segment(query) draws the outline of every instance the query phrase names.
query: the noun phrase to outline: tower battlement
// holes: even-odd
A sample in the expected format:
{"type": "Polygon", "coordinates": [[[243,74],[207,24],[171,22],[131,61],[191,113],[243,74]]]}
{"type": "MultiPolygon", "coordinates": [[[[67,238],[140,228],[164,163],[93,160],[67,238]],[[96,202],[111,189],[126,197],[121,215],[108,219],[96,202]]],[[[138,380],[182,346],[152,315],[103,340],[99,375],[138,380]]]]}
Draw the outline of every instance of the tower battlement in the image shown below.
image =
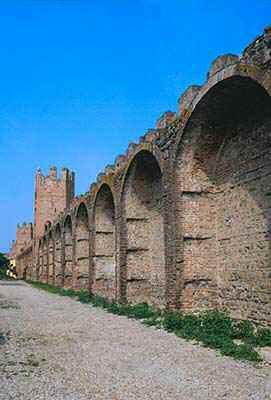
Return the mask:
{"type": "Polygon", "coordinates": [[[35,180],[35,202],[34,207],[35,229],[35,236],[40,237],[44,232],[46,224],[53,221],[58,214],[65,209],[68,209],[74,196],[75,173],[66,168],[62,168],[60,176],[58,176],[56,167],[52,166],[49,171],[49,175],[44,175],[40,169],[37,170],[35,180]]]}
{"type": "Polygon", "coordinates": [[[32,223],[28,223],[24,222],[20,224],[17,224],[16,235],[16,240],[13,244],[13,246],[15,246],[17,254],[19,252],[32,240],[33,236],[33,227],[32,223]]]}

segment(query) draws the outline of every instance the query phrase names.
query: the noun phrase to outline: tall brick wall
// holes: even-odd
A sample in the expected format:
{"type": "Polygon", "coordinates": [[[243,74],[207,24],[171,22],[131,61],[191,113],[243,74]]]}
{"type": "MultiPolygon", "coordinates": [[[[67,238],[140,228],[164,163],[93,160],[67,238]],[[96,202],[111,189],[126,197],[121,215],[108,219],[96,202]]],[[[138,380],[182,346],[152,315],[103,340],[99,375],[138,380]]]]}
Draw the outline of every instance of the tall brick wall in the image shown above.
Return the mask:
{"type": "Polygon", "coordinates": [[[61,211],[62,212],[65,208],[69,208],[71,202],[74,196],[74,173],[65,168],[62,169],[61,176],[59,179],[57,176],[57,168],[51,167],[49,176],[44,176],[39,169],[36,174],[35,191],[34,223],[35,227],[35,236],[40,237],[44,234],[45,224],[48,222],[52,223],[61,211]]]}
{"type": "Polygon", "coordinates": [[[271,70],[271,29],[267,28],[263,34],[247,47],[241,56],[227,54],[219,57],[212,63],[203,86],[191,85],[180,98],[177,113],[168,111],[159,118],[155,129],[151,129],[136,143],[130,143],[126,153],[117,157],[115,163],[106,167],[86,194],[73,199],[73,179],[67,173],[65,186],[57,183],[54,175],[48,178],[38,176],[43,185],[39,195],[40,212],[35,215],[41,237],[38,243],[35,236],[32,245],[39,248],[30,261],[27,248],[21,254],[20,263],[23,267],[31,265],[32,271],[29,275],[40,280],[78,289],[82,287],[102,296],[130,302],[147,302],[161,308],[179,309],[183,311],[213,308],[228,309],[235,318],[247,318],[263,324],[271,324],[271,194],[271,70]],[[51,204],[59,204],[56,213],[51,204]],[[44,233],[44,225],[48,220],[47,228],[44,233]]]}

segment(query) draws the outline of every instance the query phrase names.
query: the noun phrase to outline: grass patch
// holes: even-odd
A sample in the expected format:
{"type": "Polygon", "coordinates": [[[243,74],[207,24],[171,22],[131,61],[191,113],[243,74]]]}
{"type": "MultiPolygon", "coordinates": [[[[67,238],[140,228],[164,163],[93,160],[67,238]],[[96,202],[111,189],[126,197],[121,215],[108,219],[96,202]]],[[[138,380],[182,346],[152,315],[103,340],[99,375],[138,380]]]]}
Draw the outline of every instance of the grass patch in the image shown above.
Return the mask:
{"type": "Polygon", "coordinates": [[[33,286],[40,289],[46,290],[46,291],[51,293],[56,294],[63,296],[74,297],[78,296],[78,292],[75,291],[71,289],[67,289],[44,283],[39,282],[27,281],[29,283],[33,286]]]}
{"type": "Polygon", "coordinates": [[[253,362],[258,362],[262,360],[260,355],[255,348],[260,347],[271,346],[271,330],[266,328],[256,328],[250,321],[234,321],[227,313],[216,310],[211,310],[195,314],[183,314],[179,312],[169,312],[157,310],[145,303],[135,304],[122,304],[108,300],[103,297],[91,294],[85,290],[75,291],[71,289],[66,289],[43,283],[37,282],[28,282],[34,287],[45,290],[52,293],[75,298],[82,303],[89,303],[96,307],[100,307],[113,314],[127,316],[125,317],[141,320],[144,325],[162,328],[169,332],[173,332],[179,337],[189,340],[194,340],[209,348],[215,349],[223,355],[232,357],[238,360],[245,360],[253,362]],[[240,345],[235,342],[236,339],[241,340],[240,345]]]}

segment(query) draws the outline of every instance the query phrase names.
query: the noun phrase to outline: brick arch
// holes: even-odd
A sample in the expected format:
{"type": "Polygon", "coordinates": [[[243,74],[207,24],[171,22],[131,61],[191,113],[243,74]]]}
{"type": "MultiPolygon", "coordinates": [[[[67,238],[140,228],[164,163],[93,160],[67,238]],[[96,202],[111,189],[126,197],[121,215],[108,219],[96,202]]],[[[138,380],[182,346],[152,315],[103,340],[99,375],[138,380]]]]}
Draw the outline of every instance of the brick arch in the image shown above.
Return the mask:
{"type": "Polygon", "coordinates": [[[48,283],[53,284],[54,284],[55,278],[54,256],[54,243],[53,232],[51,229],[48,233],[48,283]]]}
{"type": "Polygon", "coordinates": [[[28,263],[27,265],[23,267],[22,279],[25,280],[29,279],[28,272],[29,274],[29,268],[28,263]]]}
{"type": "Polygon", "coordinates": [[[89,288],[89,279],[90,257],[90,239],[89,218],[87,206],[84,202],[81,202],[78,207],[76,211],[75,218],[75,253],[76,271],[76,275],[74,285],[78,289],[82,288],[87,289],[89,288]]]}
{"type": "Polygon", "coordinates": [[[44,235],[42,241],[42,274],[41,278],[43,283],[47,283],[48,281],[48,240],[46,235],[44,235]]]}
{"type": "Polygon", "coordinates": [[[47,220],[44,225],[44,233],[46,234],[50,231],[52,224],[50,220],[47,220]]]}
{"type": "Polygon", "coordinates": [[[54,273],[55,279],[55,284],[58,286],[63,286],[63,282],[64,278],[63,276],[62,255],[62,232],[61,228],[60,223],[57,223],[54,229],[54,236],[55,250],[54,265],[55,275],[54,273]]]}
{"type": "MultiPolygon", "coordinates": [[[[241,62],[236,64],[228,66],[211,75],[205,84],[198,91],[197,95],[191,97],[190,101],[185,105],[183,105],[182,110],[181,118],[182,126],[185,127],[188,123],[192,115],[199,105],[206,100],[206,95],[209,96],[213,89],[216,89],[219,84],[223,84],[229,80],[233,78],[241,80],[244,78],[249,81],[262,88],[263,91],[267,94],[271,95],[271,84],[269,76],[271,73],[267,70],[263,70],[258,66],[242,63],[241,62]]],[[[184,129],[182,129],[179,134],[175,143],[175,147],[174,152],[178,151],[179,144],[182,139],[182,133],[184,129]]]]}
{"type": "Polygon", "coordinates": [[[128,151],[127,157],[120,184],[120,197],[122,197],[126,180],[127,175],[130,169],[130,168],[138,154],[142,153],[147,153],[152,156],[156,161],[161,171],[162,175],[163,175],[164,166],[164,162],[163,155],[160,148],[154,143],[152,142],[143,142],[143,143],[136,145],[135,146],[130,152],[128,151]]]}
{"type": "Polygon", "coordinates": [[[123,181],[121,197],[122,219],[122,232],[121,236],[123,252],[121,263],[121,286],[122,297],[126,296],[127,301],[132,303],[147,302],[162,308],[165,304],[165,248],[164,229],[163,200],[164,190],[162,169],[158,160],[152,152],[148,150],[142,149],[136,153],[129,163],[123,181]]]}
{"type": "Polygon", "coordinates": [[[64,254],[64,263],[63,267],[64,273],[63,271],[64,281],[64,286],[69,288],[72,287],[73,267],[73,227],[71,215],[67,215],[64,222],[63,234],[64,254]]]}
{"type": "Polygon", "coordinates": [[[39,239],[38,246],[38,259],[37,278],[38,282],[40,280],[42,280],[43,264],[43,240],[41,239],[39,239]]]}
{"type": "Polygon", "coordinates": [[[177,280],[177,290],[180,306],[184,309],[197,309],[211,307],[226,307],[238,318],[258,319],[259,308],[264,321],[270,320],[269,308],[271,295],[267,277],[270,270],[270,219],[271,197],[267,194],[271,192],[270,173],[271,143],[271,105],[269,93],[257,80],[248,76],[235,74],[215,84],[196,101],[185,125],[179,144],[175,162],[176,210],[176,269],[179,274],[177,280]]]}
{"type": "Polygon", "coordinates": [[[116,244],[115,207],[115,202],[112,190],[109,184],[105,183],[102,183],[99,188],[95,197],[93,211],[94,222],[93,243],[93,259],[94,269],[93,292],[111,299],[116,297],[116,244]]]}

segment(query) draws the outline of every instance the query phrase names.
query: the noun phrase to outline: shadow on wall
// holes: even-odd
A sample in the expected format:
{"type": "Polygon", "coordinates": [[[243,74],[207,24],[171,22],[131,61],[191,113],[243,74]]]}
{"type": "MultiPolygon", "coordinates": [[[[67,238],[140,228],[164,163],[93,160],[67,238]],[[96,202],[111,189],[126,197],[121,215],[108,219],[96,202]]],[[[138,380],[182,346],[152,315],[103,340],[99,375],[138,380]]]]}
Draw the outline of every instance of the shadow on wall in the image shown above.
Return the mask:
{"type": "Polygon", "coordinates": [[[61,251],[62,247],[61,238],[61,228],[59,222],[56,226],[54,233],[55,245],[54,265],[55,277],[55,283],[58,287],[63,285],[64,276],[63,278],[62,258],[61,251]]]}
{"type": "Polygon", "coordinates": [[[95,205],[94,209],[95,219],[94,223],[95,227],[94,238],[94,277],[93,292],[111,299],[115,298],[116,294],[116,244],[115,237],[116,239],[115,224],[115,207],[112,192],[109,186],[103,183],[96,197],[95,205]]]}
{"type": "Polygon", "coordinates": [[[76,273],[74,277],[75,282],[74,283],[75,288],[80,289],[89,289],[89,233],[88,212],[86,207],[84,203],[81,203],[78,208],[77,212],[76,221],[76,231],[75,235],[76,241],[75,245],[76,273]]]}
{"type": "Polygon", "coordinates": [[[224,307],[232,311],[234,316],[259,320],[270,320],[270,289],[271,251],[270,247],[271,223],[271,101],[267,92],[257,83],[250,78],[236,77],[227,79],[213,87],[203,98],[196,107],[185,129],[176,160],[176,209],[178,233],[177,238],[177,255],[179,275],[178,295],[181,308],[196,309],[214,306],[224,307]]]}
{"type": "Polygon", "coordinates": [[[54,263],[54,247],[53,236],[52,230],[51,230],[48,235],[48,283],[53,284],[54,284],[55,280],[55,273],[54,268],[55,270],[54,263]]]}
{"type": "Polygon", "coordinates": [[[64,287],[68,288],[72,288],[73,282],[72,283],[73,273],[73,242],[72,238],[73,230],[71,217],[72,216],[68,215],[65,220],[64,227],[64,268],[63,273],[64,283],[64,287]]]}
{"type": "Polygon", "coordinates": [[[162,308],[165,304],[165,260],[164,229],[163,206],[163,196],[162,173],[156,158],[148,151],[141,150],[135,157],[130,165],[126,178],[124,186],[122,204],[124,216],[125,229],[126,255],[126,291],[127,301],[132,303],[147,302],[162,308]]]}

